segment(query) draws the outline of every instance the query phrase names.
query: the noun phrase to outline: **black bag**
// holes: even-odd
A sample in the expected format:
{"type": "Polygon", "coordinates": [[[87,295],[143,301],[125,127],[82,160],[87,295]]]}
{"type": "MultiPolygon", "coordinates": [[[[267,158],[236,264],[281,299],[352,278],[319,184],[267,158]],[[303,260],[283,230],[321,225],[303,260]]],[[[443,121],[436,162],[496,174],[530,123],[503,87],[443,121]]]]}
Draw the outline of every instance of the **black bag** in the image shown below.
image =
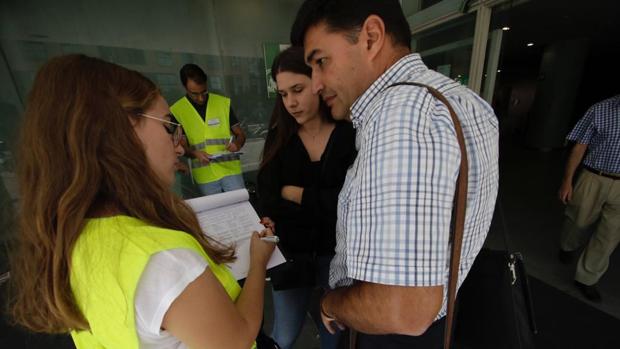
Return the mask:
{"type": "MultiPolygon", "coordinates": [[[[499,251],[483,248],[477,257],[466,279],[463,283],[458,294],[458,311],[455,335],[460,348],[526,349],[535,348],[535,336],[537,332],[531,295],[522,255],[518,252],[499,251]]],[[[503,213],[498,199],[498,208],[503,223],[503,213]]],[[[504,223],[504,242],[508,245],[504,223]]]]}

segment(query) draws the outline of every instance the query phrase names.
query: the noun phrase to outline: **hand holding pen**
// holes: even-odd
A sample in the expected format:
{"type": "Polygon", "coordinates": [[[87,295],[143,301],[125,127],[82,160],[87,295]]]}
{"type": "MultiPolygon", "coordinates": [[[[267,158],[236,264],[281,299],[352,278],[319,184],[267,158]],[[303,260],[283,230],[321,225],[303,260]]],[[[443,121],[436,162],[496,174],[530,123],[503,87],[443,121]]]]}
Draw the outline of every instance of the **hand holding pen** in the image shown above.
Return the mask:
{"type": "Polygon", "coordinates": [[[234,144],[234,136],[235,135],[231,136],[227,145],[226,144],[226,149],[230,152],[234,152],[232,153],[239,151],[239,148],[235,142],[234,144]]]}
{"type": "Polygon", "coordinates": [[[250,251],[251,265],[257,265],[261,267],[261,268],[265,268],[270,257],[275,248],[276,244],[269,241],[276,237],[273,234],[272,230],[267,228],[260,232],[253,232],[251,239],[250,246],[250,251]]]}

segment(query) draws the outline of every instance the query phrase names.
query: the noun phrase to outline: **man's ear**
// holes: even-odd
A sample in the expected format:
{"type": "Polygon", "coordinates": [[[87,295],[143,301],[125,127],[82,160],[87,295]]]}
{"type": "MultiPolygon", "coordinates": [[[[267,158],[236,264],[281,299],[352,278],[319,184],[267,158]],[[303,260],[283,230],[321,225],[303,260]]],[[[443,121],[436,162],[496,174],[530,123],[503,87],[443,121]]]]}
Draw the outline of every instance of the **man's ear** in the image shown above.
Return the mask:
{"type": "Polygon", "coordinates": [[[385,44],[386,38],[385,25],[382,19],[376,15],[370,15],[365,21],[362,26],[359,38],[362,42],[367,53],[369,59],[374,60],[385,44]]]}

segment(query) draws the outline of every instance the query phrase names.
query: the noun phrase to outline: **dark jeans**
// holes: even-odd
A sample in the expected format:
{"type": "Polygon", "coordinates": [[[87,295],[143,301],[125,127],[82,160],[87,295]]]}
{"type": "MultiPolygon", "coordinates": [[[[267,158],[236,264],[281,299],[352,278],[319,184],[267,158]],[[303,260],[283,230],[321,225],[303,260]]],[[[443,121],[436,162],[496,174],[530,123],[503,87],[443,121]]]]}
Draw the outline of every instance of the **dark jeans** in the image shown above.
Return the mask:
{"type": "Polygon", "coordinates": [[[395,349],[401,348],[405,349],[439,349],[443,348],[443,341],[445,325],[445,316],[443,318],[433,323],[422,336],[391,335],[371,335],[360,333],[357,336],[357,349],[374,349],[378,348],[395,349]]]}
{"type": "MultiPolygon", "coordinates": [[[[275,341],[280,345],[282,349],[288,349],[292,348],[300,332],[307,317],[307,313],[313,308],[318,309],[319,305],[311,302],[313,287],[305,287],[282,290],[273,290],[274,322],[272,336],[275,341]]],[[[318,281],[318,285],[323,289],[328,288],[329,269],[332,256],[318,256],[316,260],[316,269],[318,281]]],[[[333,349],[337,348],[340,335],[340,331],[332,336],[325,328],[319,317],[317,325],[320,337],[320,348],[325,349],[333,349]]]]}

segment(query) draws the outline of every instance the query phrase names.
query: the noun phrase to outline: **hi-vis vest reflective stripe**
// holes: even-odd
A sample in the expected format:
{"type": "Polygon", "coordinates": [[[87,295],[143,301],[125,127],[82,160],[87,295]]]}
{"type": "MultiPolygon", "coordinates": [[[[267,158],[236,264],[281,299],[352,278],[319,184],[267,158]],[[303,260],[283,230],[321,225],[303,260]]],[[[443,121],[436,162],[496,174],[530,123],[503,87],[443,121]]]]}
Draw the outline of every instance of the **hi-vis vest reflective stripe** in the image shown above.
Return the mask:
{"type": "Polygon", "coordinates": [[[194,238],[184,232],[155,227],[135,218],[126,216],[115,216],[87,220],[72,252],[70,279],[70,285],[78,306],[90,326],[90,331],[73,331],[71,334],[77,349],[109,349],[114,348],[139,349],[139,342],[135,322],[134,296],[141,275],[151,255],[163,250],[182,248],[190,249],[200,254],[208,263],[210,269],[223,286],[234,303],[242,290],[227,267],[213,262],[194,238]]]}
{"type": "MultiPolygon", "coordinates": [[[[182,98],[173,104],[170,110],[182,126],[190,144],[195,149],[202,150],[210,154],[217,154],[226,153],[225,145],[230,139],[231,134],[229,117],[230,113],[230,99],[210,92],[204,121],[186,97],[182,98]]],[[[196,161],[192,161],[192,174],[196,183],[201,184],[213,182],[225,177],[242,173],[241,166],[238,155],[228,155],[204,166],[196,161]]]]}

